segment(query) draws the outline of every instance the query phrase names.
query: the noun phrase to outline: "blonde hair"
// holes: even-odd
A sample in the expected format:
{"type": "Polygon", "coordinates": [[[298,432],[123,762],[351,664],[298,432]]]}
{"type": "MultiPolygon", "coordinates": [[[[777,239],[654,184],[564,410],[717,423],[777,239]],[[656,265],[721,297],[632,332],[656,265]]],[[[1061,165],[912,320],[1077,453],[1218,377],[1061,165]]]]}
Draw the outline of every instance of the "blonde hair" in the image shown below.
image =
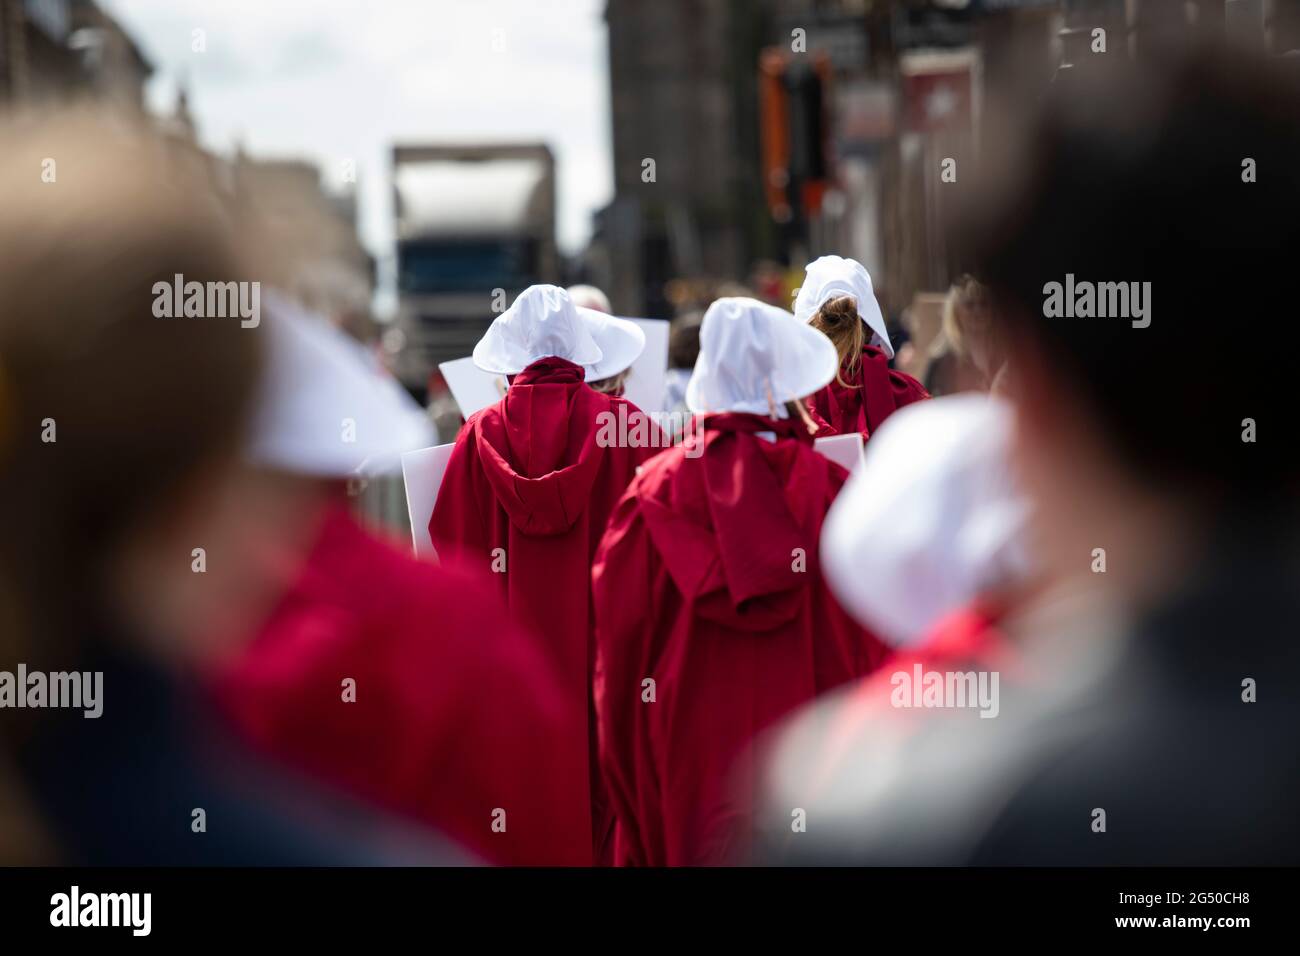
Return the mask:
{"type": "Polygon", "coordinates": [[[844,373],[854,376],[860,366],[862,353],[867,341],[866,329],[859,313],[856,299],[851,296],[841,296],[824,302],[810,321],[810,325],[825,334],[835,346],[839,362],[836,381],[845,386],[851,385],[844,378],[844,373]]]}
{"type": "Polygon", "coordinates": [[[591,388],[600,393],[613,396],[623,396],[626,382],[630,373],[630,368],[604,379],[587,383],[591,388]]]}
{"type": "Polygon", "coordinates": [[[951,286],[944,302],[942,314],[942,337],[937,344],[946,343],[956,357],[973,365],[986,377],[996,370],[995,352],[999,351],[995,339],[988,290],[970,274],[963,274],[951,286]]]}

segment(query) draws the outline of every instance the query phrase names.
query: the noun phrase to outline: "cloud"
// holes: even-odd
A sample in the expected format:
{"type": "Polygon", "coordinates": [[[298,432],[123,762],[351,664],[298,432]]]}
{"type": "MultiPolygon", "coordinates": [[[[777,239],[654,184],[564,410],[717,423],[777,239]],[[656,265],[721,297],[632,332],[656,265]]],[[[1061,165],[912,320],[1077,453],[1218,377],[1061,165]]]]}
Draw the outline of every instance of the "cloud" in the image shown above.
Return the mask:
{"type": "Polygon", "coordinates": [[[226,152],[239,140],[252,155],[299,156],[317,161],[335,179],[344,159],[356,161],[361,181],[361,233],[376,254],[387,254],[392,244],[389,150],[394,141],[541,140],[551,144],[559,164],[560,242],[567,252],[582,248],[590,232],[592,213],[613,195],[603,0],[538,3],[534,0],[275,0],[101,0],[127,27],[159,69],[149,99],[156,108],[170,108],[178,77],[189,85],[192,108],[205,145],[226,152]],[[207,50],[199,54],[191,50],[192,30],[205,30],[207,50]]]}

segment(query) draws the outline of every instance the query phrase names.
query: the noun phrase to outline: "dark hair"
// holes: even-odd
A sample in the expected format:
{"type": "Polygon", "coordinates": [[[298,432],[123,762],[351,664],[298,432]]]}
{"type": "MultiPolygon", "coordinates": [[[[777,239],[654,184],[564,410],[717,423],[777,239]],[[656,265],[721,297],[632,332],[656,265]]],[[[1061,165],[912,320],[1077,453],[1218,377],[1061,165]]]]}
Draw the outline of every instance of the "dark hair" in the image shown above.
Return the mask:
{"type": "Polygon", "coordinates": [[[1300,103],[1294,70],[1203,51],[1171,60],[1147,54],[1144,61],[1056,85],[1026,143],[1027,168],[1003,167],[1008,176],[980,187],[988,207],[965,222],[964,239],[994,297],[995,321],[1002,324],[1012,348],[1029,345],[1046,359],[1095,417],[1117,453],[1137,474],[1202,492],[1282,492],[1296,479],[1295,372],[1294,272],[1300,237],[1300,103]],[[1046,283],[1065,283],[1067,274],[1088,282],[1150,282],[1149,327],[1138,328],[1125,318],[1062,318],[1045,314],[1046,283]],[[1259,440],[1243,442],[1243,420],[1256,419],[1259,440]],[[1237,346],[1252,342],[1258,346],[1242,354],[1237,346]]]}
{"type": "Polygon", "coordinates": [[[700,333],[702,312],[683,313],[671,322],[668,348],[669,356],[669,364],[670,368],[689,369],[694,368],[700,349],[700,333]]]}

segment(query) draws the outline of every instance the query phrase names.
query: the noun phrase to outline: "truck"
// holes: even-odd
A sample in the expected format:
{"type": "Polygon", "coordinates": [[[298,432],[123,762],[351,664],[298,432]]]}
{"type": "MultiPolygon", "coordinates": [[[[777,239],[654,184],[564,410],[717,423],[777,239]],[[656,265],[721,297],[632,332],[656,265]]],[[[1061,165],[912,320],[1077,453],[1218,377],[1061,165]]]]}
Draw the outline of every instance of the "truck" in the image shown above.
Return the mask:
{"type": "Polygon", "coordinates": [[[395,363],[398,377],[413,394],[423,397],[438,363],[467,356],[497,313],[525,287],[540,282],[557,280],[559,265],[556,238],[555,162],[550,148],[542,143],[499,143],[470,145],[395,145],[392,155],[396,240],[397,327],[402,333],[395,363]]]}

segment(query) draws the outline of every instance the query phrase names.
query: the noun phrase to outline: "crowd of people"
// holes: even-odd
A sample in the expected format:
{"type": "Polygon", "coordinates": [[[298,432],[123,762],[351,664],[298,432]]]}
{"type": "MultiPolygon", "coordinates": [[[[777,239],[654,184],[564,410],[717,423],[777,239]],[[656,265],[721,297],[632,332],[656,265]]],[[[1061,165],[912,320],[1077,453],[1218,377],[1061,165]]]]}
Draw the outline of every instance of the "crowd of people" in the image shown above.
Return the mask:
{"type": "Polygon", "coordinates": [[[263,295],[264,321],[157,317],[150,307],[158,280],[277,282],[276,255],[153,137],[86,115],[8,121],[0,164],[0,672],[103,674],[102,714],[50,708],[11,681],[0,717],[0,861],[108,864],[472,863],[575,866],[779,863],[1298,863],[1296,727],[1300,725],[1300,604],[1292,324],[1282,309],[1300,227],[1300,136],[1294,73],[1200,56],[1058,85],[1023,143],[1011,143],[959,228],[973,271],[954,284],[925,384],[901,370],[866,268],[836,254],[812,261],[790,310],[748,296],[722,296],[673,330],[672,352],[692,356],[689,374],[669,377],[665,409],[637,409],[621,393],[645,337],[592,288],[528,287],[492,323],[473,352],[477,367],[508,380],[504,398],[467,418],[456,439],[427,527],[439,561],[422,561],[357,518],[349,479],[386,468],[427,434],[420,413],[347,337],[281,295],[263,295]],[[1147,322],[1046,316],[1044,289],[1068,275],[1155,289],[1147,322]],[[850,471],[817,450],[817,438],[862,435],[866,459],[850,471]],[[681,403],[690,422],[665,436],[659,415],[681,403]],[[41,181],[42,158],[60,156],[58,183],[41,181]]]}

